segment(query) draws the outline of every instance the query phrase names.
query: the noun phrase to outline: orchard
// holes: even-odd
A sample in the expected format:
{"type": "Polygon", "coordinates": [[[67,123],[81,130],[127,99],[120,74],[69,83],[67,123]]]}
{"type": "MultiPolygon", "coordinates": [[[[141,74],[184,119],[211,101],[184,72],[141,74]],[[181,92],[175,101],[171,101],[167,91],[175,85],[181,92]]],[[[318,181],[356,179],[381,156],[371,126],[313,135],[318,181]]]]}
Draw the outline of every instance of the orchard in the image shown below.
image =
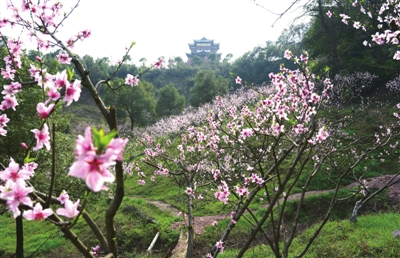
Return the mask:
{"type": "MultiPolygon", "coordinates": [[[[240,69],[231,74],[230,81],[239,90],[228,93],[228,80],[208,72],[197,72],[190,103],[195,103],[181,114],[186,101],[171,84],[160,93],[173,96],[176,104],[167,108],[168,96],[158,103],[147,101],[160,116],[167,116],[144,128],[134,128],[134,121],[144,122],[151,112],[145,108],[136,113],[124,104],[130,120],[130,130],[120,131],[117,118],[118,106],[106,105],[104,99],[114,99],[99,93],[101,89],[106,89],[121,102],[134,91],[144,99],[149,97],[153,87],[141,79],[164,66],[164,59],[160,58],[140,71],[128,72],[124,79],[117,78],[135,44],[126,47],[124,56],[114,66],[114,71],[95,83],[91,80],[91,72],[83,63],[83,59],[73,52],[73,47],[91,36],[90,28],[80,31],[66,41],[58,37],[66,19],[74,19],[73,13],[80,1],[69,11],[64,10],[62,2],[56,1],[8,1],[7,16],[1,17],[0,23],[3,99],[0,105],[0,137],[12,147],[1,150],[0,185],[0,201],[5,210],[15,221],[15,257],[24,257],[24,223],[49,223],[85,257],[122,257],[115,218],[126,195],[126,181],[133,180],[141,187],[167,179],[179,186],[185,197],[185,230],[188,234],[186,257],[195,257],[195,215],[206,202],[223,208],[229,218],[226,226],[201,254],[205,257],[216,257],[228,250],[232,232],[243,224],[249,229],[236,249],[235,257],[242,257],[260,241],[271,250],[274,257],[304,257],[325,225],[330,221],[332,212],[344,199],[357,198],[349,221],[356,224],[359,210],[373,197],[398,181],[399,170],[378,190],[370,191],[367,182],[367,161],[398,165],[398,143],[399,115],[396,110],[389,120],[377,122],[368,136],[361,138],[350,132],[363,116],[358,113],[380,105],[370,94],[378,77],[367,71],[361,71],[347,75],[339,74],[340,62],[324,67],[324,59],[319,63],[306,51],[285,50],[282,56],[289,65],[280,65],[278,72],[267,73],[268,85],[256,86],[242,79],[240,69]],[[291,252],[292,245],[298,235],[307,192],[318,187],[319,180],[324,180],[331,191],[317,225],[304,242],[301,251],[291,252]],[[71,139],[65,133],[69,124],[62,109],[74,105],[80,100],[83,90],[88,92],[107,127],[86,126],[71,139]],[[107,198],[108,207],[101,222],[92,220],[91,209],[100,198],[107,198]],[[90,227],[93,246],[73,231],[82,220],[90,227]],[[30,60],[24,45],[29,40],[37,45],[34,60],[30,60]],[[2,32],[3,27],[21,30],[21,36],[13,39],[2,32]],[[52,68],[46,60],[49,50],[56,52],[57,64],[52,68]],[[216,91],[210,96],[203,94],[202,82],[216,91]],[[357,190],[346,192],[345,186],[357,181],[357,190]],[[290,196],[295,193],[299,194],[298,202],[290,203],[290,196]],[[253,209],[260,202],[267,204],[263,209],[253,209]],[[203,77],[209,78],[216,85],[204,83],[203,77]],[[286,215],[289,208],[295,211],[290,219],[286,215]],[[19,123],[10,130],[14,118],[19,123]]],[[[359,48],[390,46],[392,61],[400,60],[399,40],[400,34],[400,1],[388,0],[373,4],[368,1],[355,1],[350,4],[363,15],[363,20],[353,20],[348,14],[339,12],[342,3],[331,5],[333,9],[322,10],[322,1],[316,1],[323,24],[335,18],[356,30],[377,30],[359,48]]],[[[399,76],[386,82],[387,91],[399,94],[399,76]]],[[[392,103],[391,109],[398,110],[400,106],[392,103]]],[[[316,45],[311,51],[318,52],[316,45]]],[[[134,101],[127,98],[127,104],[134,101]]]]}

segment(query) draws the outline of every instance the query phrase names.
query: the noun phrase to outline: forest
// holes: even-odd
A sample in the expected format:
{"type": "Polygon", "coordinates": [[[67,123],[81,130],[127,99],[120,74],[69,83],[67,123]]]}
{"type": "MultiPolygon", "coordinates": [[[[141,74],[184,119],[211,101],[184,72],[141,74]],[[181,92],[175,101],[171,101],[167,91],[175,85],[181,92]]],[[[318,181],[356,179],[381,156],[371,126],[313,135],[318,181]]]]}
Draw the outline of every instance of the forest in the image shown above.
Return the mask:
{"type": "Polygon", "coordinates": [[[0,42],[2,98],[0,110],[0,257],[316,257],[398,257],[400,252],[400,172],[399,168],[400,82],[400,0],[326,0],[294,1],[292,7],[301,7],[303,16],[311,17],[307,23],[293,23],[284,30],[276,41],[267,41],[237,58],[228,53],[221,58],[213,52],[205,59],[196,56],[187,61],[180,57],[164,57],[149,61],[144,57],[135,65],[130,54],[135,48],[135,42],[129,46],[120,61],[113,63],[110,59],[74,54],[72,47],[90,37],[90,30],[80,31],[65,43],[58,36],[65,20],[74,18],[74,11],[79,8],[79,0],[71,10],[65,10],[60,1],[7,0],[10,16],[0,19],[0,42]],[[23,37],[13,38],[1,31],[6,27],[18,27],[38,44],[36,49],[25,49],[23,37]]]}

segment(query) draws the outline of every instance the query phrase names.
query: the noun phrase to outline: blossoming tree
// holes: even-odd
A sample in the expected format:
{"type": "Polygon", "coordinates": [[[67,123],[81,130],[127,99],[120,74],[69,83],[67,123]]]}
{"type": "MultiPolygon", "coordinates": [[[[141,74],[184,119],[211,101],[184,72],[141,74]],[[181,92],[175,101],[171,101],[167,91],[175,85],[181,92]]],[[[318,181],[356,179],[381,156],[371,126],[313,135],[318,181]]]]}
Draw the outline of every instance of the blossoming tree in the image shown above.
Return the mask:
{"type": "MultiPolygon", "coordinates": [[[[193,229],[193,201],[205,199],[200,188],[214,191],[214,198],[232,207],[231,221],[225,231],[206,257],[214,257],[224,250],[224,243],[228,238],[233,228],[244,219],[252,225],[250,235],[241,247],[238,257],[242,256],[259,233],[271,248],[276,257],[287,257],[299,223],[300,213],[305,201],[304,197],[315,176],[323,174],[327,180],[333,180],[334,185],[330,202],[321,222],[300,253],[295,257],[300,257],[305,254],[322,228],[328,220],[334,206],[339,203],[339,193],[345,179],[351,177],[360,183],[360,191],[367,196],[368,187],[362,179],[364,173],[358,175],[354,172],[362,160],[374,158],[374,153],[386,145],[395,150],[397,145],[393,140],[393,136],[397,134],[399,121],[395,120],[377,129],[368,149],[359,152],[355,145],[358,139],[345,133],[344,129],[353,121],[347,117],[333,120],[320,115],[320,111],[330,109],[329,102],[332,91],[335,87],[327,77],[322,83],[307,68],[308,56],[305,52],[299,57],[293,57],[290,51],[285,51],[285,58],[294,60],[300,67],[294,71],[281,67],[281,74],[271,74],[273,92],[262,94],[255,104],[235,106],[224,105],[222,98],[217,99],[215,104],[219,109],[212,109],[204,119],[204,123],[183,127],[175,132],[180,134],[180,139],[168,140],[164,143],[148,135],[142,143],[147,147],[144,152],[146,156],[142,162],[155,168],[155,175],[182,177],[186,187],[189,238],[187,257],[192,255],[194,234],[193,229]],[[289,195],[297,187],[301,187],[301,194],[294,220],[287,223],[283,218],[289,195]],[[261,217],[257,217],[250,208],[250,204],[255,201],[262,191],[268,204],[261,217]],[[172,140],[178,145],[177,149],[173,150],[172,140]],[[267,222],[268,229],[264,228],[267,222]]],[[[383,24],[399,23],[398,15],[399,1],[386,1],[378,13],[389,11],[387,15],[378,20],[383,24]]],[[[397,44],[398,31],[387,30],[383,35],[378,33],[371,38],[378,44],[389,43],[397,44]],[[377,42],[380,37],[384,39],[377,42]]],[[[339,14],[344,23],[348,24],[350,17],[344,14],[339,14]]],[[[356,206],[352,216],[353,222],[360,206],[356,206]]],[[[363,28],[360,23],[355,23],[355,29],[363,28]]],[[[391,180],[378,192],[394,182],[391,180]]],[[[362,93],[354,90],[353,97],[362,93]]],[[[243,83],[238,76],[235,83],[243,83]]],[[[360,78],[370,81],[367,75],[360,78]]],[[[144,179],[140,179],[138,183],[145,184],[144,179]]],[[[363,197],[359,204],[369,199],[363,197]]],[[[393,58],[398,59],[398,50],[393,58]]],[[[329,18],[335,14],[327,12],[329,18]]],[[[146,176],[140,171],[141,178],[146,176]]],[[[341,97],[335,95],[336,101],[341,97]]],[[[356,1],[352,6],[358,6],[356,1]]]]}
{"type": "MultiPolygon", "coordinates": [[[[1,137],[7,137],[7,125],[9,119],[4,111],[11,109],[18,113],[18,94],[32,87],[39,87],[43,94],[41,102],[37,103],[37,119],[41,121],[40,128],[26,128],[32,135],[32,142],[21,143],[24,158],[20,160],[9,159],[9,164],[0,171],[0,199],[13,214],[16,221],[17,242],[16,249],[17,257],[23,257],[23,229],[22,218],[40,221],[45,219],[55,224],[85,257],[98,256],[100,247],[96,247],[92,253],[74,233],[72,229],[81,214],[96,236],[103,252],[117,256],[116,232],[113,219],[121,204],[124,194],[122,156],[124,148],[128,140],[118,136],[118,132],[115,107],[107,107],[95,88],[101,83],[110,86],[110,82],[127,57],[129,52],[134,44],[126,48],[126,53],[118,65],[115,73],[94,85],[91,80],[89,74],[72,50],[74,46],[92,35],[90,30],[82,30],[72,37],[65,40],[58,37],[58,31],[76,8],[79,2],[68,12],[64,13],[62,3],[55,1],[37,1],[23,0],[21,1],[7,1],[8,13],[0,21],[0,36],[6,50],[5,65],[1,70],[1,76],[9,83],[3,86],[3,99],[0,105],[0,131],[1,137]],[[47,193],[40,192],[30,183],[38,166],[31,157],[32,153],[40,150],[51,151],[54,165],[55,145],[55,132],[50,119],[55,113],[55,107],[63,103],[68,106],[79,100],[83,86],[87,88],[109,127],[109,134],[102,129],[86,128],[83,136],[78,136],[75,148],[75,161],[69,169],[68,175],[84,180],[87,187],[86,193],[73,193],[77,195],[85,196],[90,192],[96,192],[107,190],[110,183],[116,184],[114,198],[105,215],[106,235],[104,235],[85,209],[86,198],[80,203],[80,199],[72,200],[64,190],[58,198],[54,197],[54,182],[57,171],[53,168],[50,174],[51,183],[47,193]],[[52,47],[60,49],[57,56],[59,63],[72,67],[53,75],[49,72],[42,59],[42,55],[52,47]],[[35,63],[30,64],[30,70],[24,70],[22,65],[24,40],[35,41],[38,52],[35,63]],[[7,38],[4,30],[8,27],[21,30],[22,34],[27,37],[7,38]],[[54,211],[55,207],[60,207],[54,211]]],[[[137,86],[139,81],[138,75],[135,76],[128,74],[124,87],[137,86]]],[[[164,60],[160,59],[152,67],[160,68],[164,60]]]]}
{"type": "MultiPolygon", "coordinates": [[[[215,256],[224,249],[223,243],[227,240],[232,229],[243,220],[251,223],[253,230],[238,255],[242,256],[257,235],[261,234],[277,257],[288,257],[288,251],[299,223],[300,212],[304,204],[305,195],[314,177],[321,174],[329,179],[328,175],[332,173],[334,180],[334,188],[331,203],[326,211],[323,221],[308,245],[304,247],[304,254],[324,224],[328,221],[330,212],[338,202],[338,192],[342,188],[344,179],[352,175],[353,169],[364,159],[377,149],[388,144],[392,136],[391,130],[382,129],[375,142],[371,142],[370,149],[361,153],[349,148],[356,140],[344,133],[339,133],[337,126],[338,121],[320,116],[318,111],[331,108],[328,99],[333,87],[329,79],[323,80],[323,89],[319,92],[318,81],[307,69],[308,56],[306,52],[299,58],[293,57],[288,50],[284,57],[294,60],[299,66],[299,70],[291,71],[281,66],[281,74],[270,74],[272,85],[252,102],[235,106],[220,97],[215,100],[214,108],[210,108],[208,114],[203,114],[203,122],[194,126],[181,124],[180,137],[160,142],[157,138],[147,135],[142,143],[146,148],[143,153],[147,156],[141,160],[143,164],[137,163],[136,168],[139,172],[142,165],[149,165],[155,168],[152,180],[158,175],[180,177],[184,183],[187,197],[188,233],[189,231],[187,257],[191,256],[194,237],[193,226],[195,222],[193,216],[194,202],[204,200],[205,188],[214,192],[213,198],[231,206],[231,222],[208,256],[215,256]],[[283,221],[283,215],[289,196],[296,186],[302,189],[295,220],[290,222],[283,221]],[[250,209],[250,205],[261,197],[266,199],[267,207],[260,218],[250,209]],[[284,241],[283,250],[280,244],[280,240],[284,241]],[[267,221],[269,229],[263,227],[267,221]],[[271,229],[273,236],[267,233],[271,229]]],[[[242,83],[238,76],[236,83],[242,83]]],[[[347,121],[342,120],[345,129],[347,121]]],[[[138,182],[144,184],[144,178],[138,182]]],[[[139,176],[145,177],[142,171],[139,176]]]]}
{"type": "MultiPolygon", "coordinates": [[[[206,256],[215,257],[225,249],[224,244],[235,226],[246,219],[252,226],[251,231],[241,247],[238,256],[242,256],[256,237],[260,234],[277,257],[287,257],[299,223],[300,214],[306,193],[315,176],[324,173],[335,177],[332,199],[321,223],[297,257],[303,256],[329,218],[332,209],[338,202],[338,192],[342,187],[342,181],[351,174],[358,164],[377,149],[389,144],[398,125],[398,120],[386,128],[382,127],[376,133],[370,148],[361,152],[353,148],[354,138],[339,132],[338,121],[325,118],[319,112],[324,109],[334,87],[329,78],[319,79],[308,70],[308,55],[305,51],[300,57],[295,57],[289,50],[285,52],[285,58],[292,60],[300,67],[297,71],[281,67],[279,74],[270,74],[272,85],[269,92],[254,88],[257,95],[253,103],[236,106],[225,103],[223,98],[216,98],[215,108],[199,118],[200,124],[183,127],[183,131],[179,131],[178,148],[172,149],[171,139],[161,143],[152,136],[145,136],[145,157],[137,167],[148,165],[154,167],[156,175],[169,175],[183,178],[186,189],[189,239],[187,257],[191,257],[194,237],[193,226],[193,201],[205,198],[200,191],[211,185],[215,200],[231,205],[231,219],[229,225],[206,256]],[[300,185],[301,195],[294,220],[288,223],[282,219],[290,193],[300,185]],[[266,209],[261,212],[261,216],[255,216],[250,206],[260,196],[266,199],[266,209]]],[[[18,94],[30,87],[39,87],[43,93],[43,99],[37,105],[38,120],[42,121],[39,128],[25,128],[33,134],[31,142],[21,144],[24,158],[20,160],[9,159],[9,163],[0,172],[0,198],[15,218],[17,237],[17,257],[23,257],[23,241],[22,218],[29,220],[47,220],[55,224],[85,257],[98,256],[101,250],[111,256],[117,257],[116,232],[113,219],[120,206],[124,196],[123,151],[128,140],[119,137],[118,132],[115,107],[107,107],[96,90],[99,84],[110,86],[115,73],[94,85],[87,71],[72,50],[74,45],[90,36],[90,30],[83,30],[67,40],[59,39],[57,32],[76,7],[62,16],[62,3],[55,1],[40,1],[36,4],[29,0],[22,0],[17,4],[8,0],[9,18],[0,19],[0,32],[7,51],[1,74],[8,83],[2,92],[3,99],[0,105],[0,136],[7,137],[8,116],[3,111],[10,110],[18,111],[18,94]],[[32,151],[51,151],[54,156],[55,144],[54,131],[50,120],[54,114],[55,107],[61,103],[68,106],[79,100],[82,87],[86,87],[109,127],[109,131],[86,128],[83,135],[77,137],[74,151],[75,159],[67,175],[82,179],[88,187],[85,194],[106,190],[111,182],[115,184],[114,197],[105,215],[106,234],[104,235],[85,209],[85,199],[72,199],[65,190],[56,199],[53,188],[56,171],[51,171],[50,177],[51,183],[47,193],[38,192],[30,182],[39,166],[31,159],[32,151]],[[37,43],[39,54],[27,72],[22,69],[23,38],[7,39],[1,29],[8,26],[19,28],[37,43]],[[97,237],[100,244],[90,251],[74,233],[72,229],[81,215],[97,237]],[[59,49],[57,57],[59,62],[74,68],[52,74],[48,73],[40,55],[52,47],[59,49]]],[[[399,26],[399,2],[394,0],[387,0],[380,10],[381,23],[399,26]]],[[[378,44],[390,43],[398,45],[399,30],[391,29],[382,34],[378,33],[371,38],[378,44]]],[[[123,87],[137,86],[140,76],[128,74],[123,87]]],[[[118,71],[132,47],[132,43],[116,70],[118,71]]],[[[159,59],[152,67],[160,68],[164,59],[159,59]]],[[[344,14],[339,14],[347,25],[350,18],[344,14]]],[[[344,118],[340,121],[344,128],[348,121],[344,118]]],[[[400,59],[398,50],[393,58],[400,59]]],[[[238,76],[235,83],[243,84],[238,76]]],[[[361,23],[353,27],[362,28],[361,23]]],[[[336,15],[328,12],[329,17],[336,15]]]]}

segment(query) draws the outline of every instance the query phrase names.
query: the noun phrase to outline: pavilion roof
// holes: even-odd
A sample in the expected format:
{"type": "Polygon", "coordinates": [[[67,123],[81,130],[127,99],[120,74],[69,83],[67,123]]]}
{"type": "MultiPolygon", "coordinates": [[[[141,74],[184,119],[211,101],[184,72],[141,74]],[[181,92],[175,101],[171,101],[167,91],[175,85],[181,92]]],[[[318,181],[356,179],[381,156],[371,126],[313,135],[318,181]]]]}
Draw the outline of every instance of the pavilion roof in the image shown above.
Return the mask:
{"type": "Polygon", "coordinates": [[[196,42],[199,43],[213,43],[214,40],[212,40],[208,39],[204,37],[198,40],[194,40],[195,44],[196,42]]]}

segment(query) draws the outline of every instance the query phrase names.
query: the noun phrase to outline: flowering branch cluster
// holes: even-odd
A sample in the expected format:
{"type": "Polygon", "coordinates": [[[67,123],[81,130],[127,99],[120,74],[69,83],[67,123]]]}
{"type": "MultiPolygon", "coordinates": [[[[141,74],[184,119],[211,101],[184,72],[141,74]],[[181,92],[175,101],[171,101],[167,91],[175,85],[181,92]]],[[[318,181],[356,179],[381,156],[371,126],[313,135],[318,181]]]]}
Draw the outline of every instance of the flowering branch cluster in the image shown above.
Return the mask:
{"type": "MultiPolygon", "coordinates": [[[[386,0],[379,6],[368,4],[370,5],[364,5],[356,0],[352,2],[352,6],[356,8],[360,7],[360,12],[367,16],[371,19],[376,19],[378,22],[377,29],[381,30],[387,28],[382,32],[377,32],[370,37],[372,37],[371,41],[377,45],[390,44],[395,45],[399,45],[400,29],[399,31],[400,23],[400,2],[397,0],[386,0]]],[[[353,21],[353,27],[356,29],[362,29],[365,31],[369,24],[358,21],[353,21]]],[[[351,17],[345,14],[339,14],[339,17],[342,18],[342,22],[347,25],[351,17]]],[[[392,58],[395,60],[400,60],[400,50],[397,50],[392,58]]],[[[326,14],[330,19],[334,15],[330,10],[326,14]]],[[[371,42],[364,41],[364,46],[371,46],[371,42]]]]}
{"type": "Polygon", "coordinates": [[[392,93],[395,93],[396,94],[400,92],[400,75],[398,76],[385,84],[386,88],[392,93]]]}
{"type": "MultiPolygon", "coordinates": [[[[197,126],[182,127],[180,138],[160,142],[161,139],[149,135],[145,136],[146,141],[141,142],[145,148],[144,152],[146,156],[141,163],[136,164],[136,169],[141,178],[138,182],[143,185],[146,175],[139,170],[141,165],[149,165],[155,168],[154,175],[181,176],[185,178],[188,201],[201,196],[200,200],[206,199],[199,190],[199,186],[206,185],[213,185],[214,198],[226,204],[232,202],[239,206],[249,198],[249,203],[257,192],[266,187],[268,182],[279,185],[279,189],[284,189],[283,176],[275,166],[282,157],[289,159],[294,156],[294,149],[316,148],[327,140],[329,136],[327,124],[318,124],[314,121],[318,111],[324,101],[328,99],[333,86],[329,79],[324,80],[324,89],[318,93],[315,81],[316,77],[307,70],[308,55],[305,51],[299,58],[292,56],[291,51],[285,51],[285,57],[294,61],[300,69],[293,71],[282,66],[280,74],[270,74],[271,84],[265,95],[256,88],[250,90],[254,93],[253,104],[248,105],[244,102],[236,106],[228,102],[224,103],[225,99],[220,97],[216,98],[212,109],[206,113],[200,114],[199,120],[205,121],[197,126]]],[[[236,213],[231,222],[232,227],[244,213],[236,213]]],[[[223,251],[223,238],[217,244],[218,250],[223,251]]],[[[239,76],[235,83],[242,83],[239,76]]],[[[191,214],[189,210],[189,219],[191,214]]]]}
{"type": "MultiPolygon", "coordinates": [[[[74,6],[68,14],[62,11],[63,6],[60,2],[51,0],[34,2],[29,0],[23,0],[17,5],[8,0],[7,5],[10,13],[9,18],[3,17],[0,21],[0,36],[5,44],[6,54],[4,58],[5,67],[1,69],[1,75],[9,83],[3,86],[2,99],[0,107],[1,113],[10,109],[18,113],[18,94],[26,88],[38,85],[43,93],[43,100],[36,104],[38,119],[42,122],[40,128],[28,128],[36,141],[36,145],[21,143],[24,160],[17,162],[11,157],[7,168],[0,171],[0,200],[6,203],[8,210],[12,212],[15,218],[22,216],[29,220],[41,220],[51,217],[56,224],[60,222],[56,214],[69,218],[77,217],[84,210],[84,204],[79,208],[80,200],[73,202],[64,190],[58,199],[63,207],[56,210],[55,215],[49,202],[43,201],[43,197],[30,182],[38,166],[30,157],[31,148],[35,151],[43,149],[54,152],[54,132],[49,131],[49,119],[54,112],[57,104],[63,102],[68,106],[79,100],[83,86],[87,87],[102,113],[106,117],[112,132],[106,135],[103,130],[93,130],[93,140],[90,126],[86,128],[84,136],[78,136],[75,149],[76,160],[71,167],[68,175],[76,177],[85,181],[88,188],[95,192],[108,189],[104,183],[112,183],[117,180],[115,202],[106,217],[108,238],[106,241],[100,230],[96,234],[102,245],[102,249],[117,254],[115,239],[115,229],[112,222],[114,209],[119,207],[123,194],[119,189],[122,183],[118,174],[122,169],[121,165],[123,150],[128,140],[118,137],[115,117],[115,108],[106,108],[91,82],[88,76],[89,72],[84,69],[77,56],[71,51],[78,40],[82,41],[91,35],[90,30],[82,30],[66,41],[57,39],[56,34],[64,22],[78,5],[74,6]],[[30,69],[24,70],[23,61],[23,36],[17,39],[7,39],[3,32],[6,27],[21,28],[22,32],[27,32],[28,39],[35,40],[39,52],[35,62],[30,64],[30,69]],[[59,63],[67,65],[73,64],[75,69],[68,69],[52,74],[48,72],[43,60],[43,53],[53,47],[60,49],[56,57],[59,63]],[[75,78],[74,70],[81,76],[80,80],[75,78]],[[115,165],[115,177],[110,168],[115,165]]],[[[61,229],[85,256],[98,255],[99,248],[94,249],[93,254],[66,228],[61,229]]],[[[6,126],[10,120],[5,113],[0,114],[0,135],[6,137],[7,133],[6,126]]],[[[45,198],[51,201],[53,184],[48,194],[45,198]]],[[[163,58],[153,65],[158,68],[162,66],[163,58]]],[[[137,78],[128,84],[138,84],[137,78]]],[[[55,171],[52,175],[52,185],[55,171]]]]}
{"type": "Polygon", "coordinates": [[[86,181],[86,184],[92,191],[97,192],[101,190],[105,190],[109,189],[103,184],[106,182],[112,183],[115,179],[114,175],[109,171],[109,167],[115,164],[115,160],[122,161],[122,153],[128,139],[114,138],[115,132],[104,136],[104,130],[99,132],[94,129],[96,140],[94,145],[92,139],[91,128],[87,127],[85,131],[85,136],[78,136],[75,149],[76,160],[70,168],[68,175],[80,178],[86,181]]]}
{"type": "Polygon", "coordinates": [[[161,57],[159,60],[149,67],[145,71],[141,71],[139,75],[134,76],[130,74],[127,74],[127,76],[125,80],[125,84],[132,86],[130,87],[137,86],[138,86],[139,81],[138,77],[143,74],[150,70],[150,69],[155,68],[159,69],[161,68],[164,61],[165,60],[161,57]]]}
{"type": "Polygon", "coordinates": [[[374,81],[379,77],[367,72],[356,72],[356,73],[349,75],[344,76],[340,75],[335,75],[334,79],[333,79],[335,87],[333,89],[331,95],[330,102],[339,106],[344,106],[350,102],[353,102],[357,100],[363,104],[366,99],[366,94],[368,90],[372,88],[374,81]]]}

